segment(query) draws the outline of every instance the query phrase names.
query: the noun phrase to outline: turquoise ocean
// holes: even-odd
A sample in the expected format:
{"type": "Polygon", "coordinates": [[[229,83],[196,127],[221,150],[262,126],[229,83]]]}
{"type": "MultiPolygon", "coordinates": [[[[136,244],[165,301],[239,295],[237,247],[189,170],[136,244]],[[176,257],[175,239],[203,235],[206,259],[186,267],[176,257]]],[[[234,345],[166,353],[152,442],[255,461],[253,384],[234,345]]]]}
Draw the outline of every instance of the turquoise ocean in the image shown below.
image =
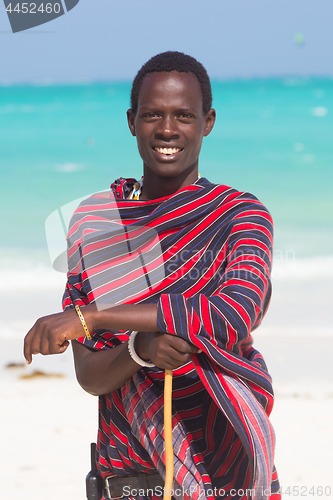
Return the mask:
{"type": "MultiPolygon", "coordinates": [[[[271,309],[262,327],[271,332],[287,330],[297,334],[314,329],[332,335],[331,323],[333,262],[333,79],[282,78],[278,79],[213,82],[213,105],[217,112],[217,122],[211,135],[204,140],[199,169],[201,175],[213,182],[225,184],[255,194],[269,209],[275,222],[274,291],[271,309]]],[[[0,322],[0,337],[23,336],[29,324],[39,316],[60,310],[60,301],[65,275],[52,270],[45,235],[45,220],[51,213],[67,203],[96,191],[104,190],[119,176],[141,178],[142,163],[127,125],[126,111],[129,106],[130,82],[106,82],[75,85],[38,85],[0,86],[0,206],[1,228],[0,251],[0,274],[2,294],[0,322]]]]}

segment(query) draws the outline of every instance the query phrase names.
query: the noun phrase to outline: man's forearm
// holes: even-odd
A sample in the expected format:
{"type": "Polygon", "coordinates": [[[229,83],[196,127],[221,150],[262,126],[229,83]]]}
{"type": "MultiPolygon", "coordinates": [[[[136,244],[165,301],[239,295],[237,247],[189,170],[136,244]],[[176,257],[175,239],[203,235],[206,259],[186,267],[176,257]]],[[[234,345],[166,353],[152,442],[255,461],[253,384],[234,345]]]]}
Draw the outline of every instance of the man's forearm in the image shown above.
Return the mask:
{"type": "Polygon", "coordinates": [[[100,310],[93,304],[82,308],[82,312],[85,318],[87,324],[90,330],[99,329],[132,330],[137,331],[156,332],[159,330],[157,322],[157,303],[153,304],[123,304],[100,310]]]}
{"type": "MultiPolygon", "coordinates": [[[[72,343],[74,355],[75,367],[78,381],[83,388],[91,394],[96,395],[106,394],[115,390],[123,386],[141,367],[131,357],[128,351],[128,343],[125,342],[118,346],[108,349],[93,351],[78,342],[74,340],[72,343]]],[[[139,332],[136,340],[135,349],[139,357],[146,361],[151,360],[158,368],[173,370],[185,364],[191,359],[191,355],[200,353],[199,349],[182,339],[173,335],[148,332],[139,332]]]]}
{"type": "Polygon", "coordinates": [[[109,393],[123,386],[141,367],[141,366],[134,362],[130,356],[128,351],[127,342],[113,348],[96,351],[91,351],[83,345],[74,340],[72,346],[74,357],[75,368],[78,382],[85,391],[96,396],[109,393]]]}
{"type": "MultiPolygon", "coordinates": [[[[62,313],[58,313],[38,319],[25,337],[24,346],[24,354],[28,364],[32,362],[32,356],[40,353],[44,355],[62,353],[67,349],[70,340],[75,340],[73,347],[77,377],[80,384],[87,392],[96,395],[108,393],[118,389],[138,371],[141,367],[130,357],[126,343],[111,349],[94,352],[75,341],[85,334],[80,320],[74,309],[70,309],[62,313]]],[[[156,366],[162,369],[175,369],[182,365],[189,360],[192,353],[198,353],[198,349],[184,340],[176,336],[158,332],[157,317],[157,304],[120,305],[99,311],[95,304],[90,304],[82,308],[84,319],[90,333],[97,329],[139,331],[135,349],[141,359],[147,361],[151,360],[156,366]]]]}

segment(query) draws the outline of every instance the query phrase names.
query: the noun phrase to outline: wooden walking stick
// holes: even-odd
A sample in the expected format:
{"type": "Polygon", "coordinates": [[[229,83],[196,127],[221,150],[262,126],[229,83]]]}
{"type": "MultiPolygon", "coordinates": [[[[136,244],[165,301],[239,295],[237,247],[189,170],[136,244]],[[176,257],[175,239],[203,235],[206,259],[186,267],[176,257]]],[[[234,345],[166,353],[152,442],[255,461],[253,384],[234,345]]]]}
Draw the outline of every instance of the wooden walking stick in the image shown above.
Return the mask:
{"type": "Polygon", "coordinates": [[[164,397],[164,428],[165,450],[166,476],[165,475],[164,495],[163,500],[171,500],[172,495],[169,493],[172,491],[173,487],[174,459],[173,452],[172,429],[172,380],[173,374],[172,370],[165,370],[164,397]]]}

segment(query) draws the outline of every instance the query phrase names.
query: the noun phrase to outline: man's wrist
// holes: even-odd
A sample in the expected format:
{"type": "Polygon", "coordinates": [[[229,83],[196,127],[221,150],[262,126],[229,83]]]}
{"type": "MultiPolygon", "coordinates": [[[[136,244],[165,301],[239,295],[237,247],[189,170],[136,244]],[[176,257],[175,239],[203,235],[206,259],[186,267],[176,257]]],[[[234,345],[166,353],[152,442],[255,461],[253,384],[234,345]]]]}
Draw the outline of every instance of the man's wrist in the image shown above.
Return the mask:
{"type": "Polygon", "coordinates": [[[153,362],[149,360],[144,359],[139,356],[136,350],[135,343],[137,336],[139,332],[137,331],[133,331],[130,336],[129,340],[128,341],[128,350],[131,357],[136,363],[143,367],[153,367],[155,366],[153,362]]]}
{"type": "Polygon", "coordinates": [[[89,332],[91,332],[95,329],[98,328],[96,324],[96,318],[98,315],[98,311],[95,305],[96,304],[89,304],[81,307],[81,311],[82,313],[89,332]]]}
{"type": "Polygon", "coordinates": [[[145,361],[150,361],[150,359],[149,354],[148,354],[146,349],[147,343],[147,336],[150,334],[147,332],[138,332],[137,336],[136,336],[134,344],[135,350],[140,358],[145,361]]]}

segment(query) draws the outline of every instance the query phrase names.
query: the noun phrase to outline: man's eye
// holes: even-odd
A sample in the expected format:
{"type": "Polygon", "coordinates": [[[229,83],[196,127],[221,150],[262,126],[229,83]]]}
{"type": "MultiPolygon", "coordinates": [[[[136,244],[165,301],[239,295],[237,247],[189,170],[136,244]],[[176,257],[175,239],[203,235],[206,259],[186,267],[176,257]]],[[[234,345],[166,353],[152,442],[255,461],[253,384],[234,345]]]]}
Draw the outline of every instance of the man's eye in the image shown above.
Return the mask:
{"type": "Polygon", "coordinates": [[[143,116],[143,118],[155,118],[159,116],[157,113],[156,113],[150,112],[152,113],[145,113],[143,116]]]}
{"type": "Polygon", "coordinates": [[[190,119],[194,116],[189,113],[180,113],[178,116],[178,118],[183,119],[190,119]]]}

